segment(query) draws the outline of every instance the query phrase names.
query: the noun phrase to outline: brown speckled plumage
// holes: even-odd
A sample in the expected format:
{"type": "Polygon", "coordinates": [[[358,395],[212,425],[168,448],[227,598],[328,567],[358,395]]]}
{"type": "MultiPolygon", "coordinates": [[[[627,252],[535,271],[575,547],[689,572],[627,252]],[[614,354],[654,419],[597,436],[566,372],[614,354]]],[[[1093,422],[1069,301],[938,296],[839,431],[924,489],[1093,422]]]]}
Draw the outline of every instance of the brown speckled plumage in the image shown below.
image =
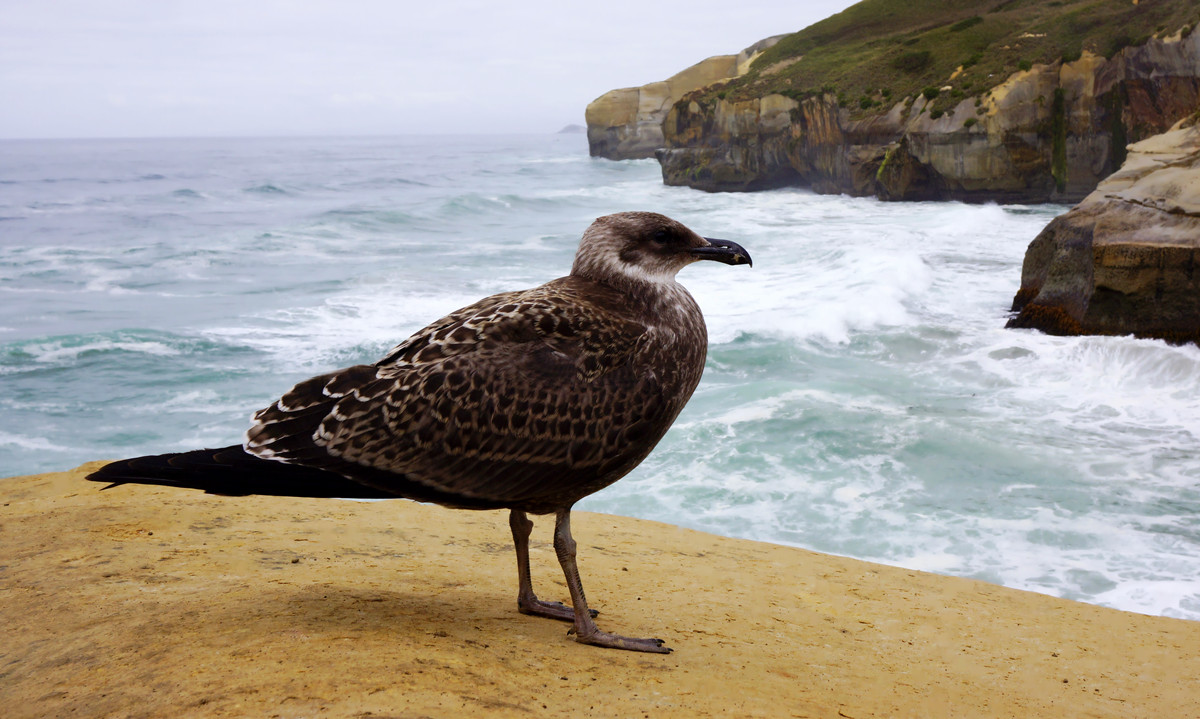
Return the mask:
{"type": "Polygon", "coordinates": [[[737,244],[702,238],[671,219],[652,213],[622,213],[598,219],[583,236],[571,274],[532,289],[498,294],[451,313],[410,337],[373,365],[355,366],[304,381],[255,415],[242,447],[126,460],[101,469],[91,478],[119,483],[142,482],[198,487],[225,494],[265,493],[347,497],[346,488],[357,485],[366,490],[351,496],[395,496],[472,509],[510,508],[521,583],[519,606],[523,612],[574,620],[579,641],[645,651],[664,651],[660,641],[631,639],[596,631],[579,587],[569,529],[569,510],[576,501],[618,480],[641,462],[666,432],[697,386],[704,366],[707,338],[700,308],[673,275],[699,258],[746,265],[750,258],[737,244]],[[535,599],[528,576],[526,513],[557,513],[556,544],[578,610],[535,599]],[[227,466],[226,477],[205,481],[202,475],[217,475],[227,466]]]}
{"type": "Polygon", "coordinates": [[[658,330],[646,307],[629,307],[615,290],[578,277],[566,277],[533,289],[490,297],[419,332],[374,366],[353,367],[301,383],[275,404],[257,413],[244,446],[254,455],[295,463],[313,463],[352,477],[358,464],[405,477],[402,495],[461,507],[516,508],[538,514],[555,511],[613,482],[642,460],[671,424],[698,383],[705,356],[706,334],[700,314],[690,296],[679,294],[689,305],[687,322],[668,332],[658,330]]]}

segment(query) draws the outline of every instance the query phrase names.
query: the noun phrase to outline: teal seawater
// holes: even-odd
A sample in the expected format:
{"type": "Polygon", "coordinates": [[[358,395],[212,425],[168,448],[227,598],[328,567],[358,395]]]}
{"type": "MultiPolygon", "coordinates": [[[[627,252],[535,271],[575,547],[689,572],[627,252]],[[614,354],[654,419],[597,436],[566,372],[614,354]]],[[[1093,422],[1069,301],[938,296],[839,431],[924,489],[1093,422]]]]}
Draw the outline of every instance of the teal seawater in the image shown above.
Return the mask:
{"type": "Polygon", "coordinates": [[[738,240],[755,255],[754,269],[694,265],[680,276],[704,308],[710,329],[710,358],[702,386],[658,450],[628,478],[588,499],[580,507],[989,581],[1146,613],[1200,619],[1200,350],[1126,338],[1059,338],[1003,329],[1026,245],[1064,207],[888,203],[786,190],[749,194],[710,194],[662,186],[656,163],[592,160],[581,136],[55,141],[0,141],[0,475],[67,469],[84,461],[237,443],[251,413],[309,375],[373,359],[425,323],[488,293],[534,285],[566,273],[580,232],[598,215],[634,208],[665,212],[705,234],[738,240]]]}

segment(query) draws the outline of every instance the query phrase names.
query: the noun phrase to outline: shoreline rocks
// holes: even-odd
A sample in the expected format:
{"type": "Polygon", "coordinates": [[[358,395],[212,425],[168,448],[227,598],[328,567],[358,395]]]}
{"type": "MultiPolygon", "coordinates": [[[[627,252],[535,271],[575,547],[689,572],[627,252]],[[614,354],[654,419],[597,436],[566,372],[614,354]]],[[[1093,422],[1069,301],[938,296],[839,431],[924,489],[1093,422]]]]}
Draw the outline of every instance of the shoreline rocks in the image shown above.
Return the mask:
{"type": "Polygon", "coordinates": [[[1014,299],[1012,310],[1019,313],[1006,324],[1011,328],[1031,328],[1058,335],[1127,335],[1200,345],[1200,125],[1193,116],[1190,127],[1184,121],[1170,131],[1130,146],[1128,158],[1120,170],[1105,180],[1075,208],[1050,222],[1029,246],[1023,264],[1021,286],[1014,299]]]}

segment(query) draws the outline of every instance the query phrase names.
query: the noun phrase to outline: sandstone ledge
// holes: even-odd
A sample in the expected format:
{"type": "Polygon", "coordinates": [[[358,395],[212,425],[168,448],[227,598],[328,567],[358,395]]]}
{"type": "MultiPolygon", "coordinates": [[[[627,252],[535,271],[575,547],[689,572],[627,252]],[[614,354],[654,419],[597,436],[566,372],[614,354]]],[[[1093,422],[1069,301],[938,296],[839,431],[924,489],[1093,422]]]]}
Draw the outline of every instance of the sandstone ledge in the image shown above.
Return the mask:
{"type": "Polygon", "coordinates": [[[1008,327],[1037,329],[1055,335],[1127,335],[1200,345],[1200,188],[1200,124],[1184,127],[1182,122],[1170,131],[1130,146],[1127,162],[1073,209],[1054,220],[1031,242],[1023,262],[1021,286],[1011,308],[1020,313],[1009,321],[1008,327]]]}
{"type": "MultiPolygon", "coordinates": [[[[1195,716],[1200,705],[1200,623],[1136,615],[998,587],[611,516],[581,513],[574,524],[584,579],[602,628],[667,639],[675,654],[650,656],[586,647],[567,640],[565,625],[515,612],[515,570],[504,513],[455,512],[409,502],[356,503],[321,500],[211,497],[195,492],[132,485],[104,492],[82,478],[89,465],[69,472],[0,480],[0,702],[6,717],[278,717],[566,716],[738,716],[853,717],[936,716],[1195,716]]],[[[547,599],[567,596],[541,519],[532,551],[535,584],[547,599]]]]}

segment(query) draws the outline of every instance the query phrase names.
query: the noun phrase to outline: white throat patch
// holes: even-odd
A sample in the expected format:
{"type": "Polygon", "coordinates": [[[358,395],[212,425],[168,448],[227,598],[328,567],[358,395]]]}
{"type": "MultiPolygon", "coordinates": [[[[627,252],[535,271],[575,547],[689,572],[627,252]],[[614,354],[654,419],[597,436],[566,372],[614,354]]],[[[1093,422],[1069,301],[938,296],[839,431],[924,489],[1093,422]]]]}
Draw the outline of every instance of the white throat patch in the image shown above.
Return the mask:
{"type": "Polygon", "coordinates": [[[675,278],[679,268],[648,268],[642,265],[625,262],[615,255],[606,255],[601,262],[604,272],[616,275],[622,275],[636,282],[646,283],[654,285],[677,285],[675,278]]]}

